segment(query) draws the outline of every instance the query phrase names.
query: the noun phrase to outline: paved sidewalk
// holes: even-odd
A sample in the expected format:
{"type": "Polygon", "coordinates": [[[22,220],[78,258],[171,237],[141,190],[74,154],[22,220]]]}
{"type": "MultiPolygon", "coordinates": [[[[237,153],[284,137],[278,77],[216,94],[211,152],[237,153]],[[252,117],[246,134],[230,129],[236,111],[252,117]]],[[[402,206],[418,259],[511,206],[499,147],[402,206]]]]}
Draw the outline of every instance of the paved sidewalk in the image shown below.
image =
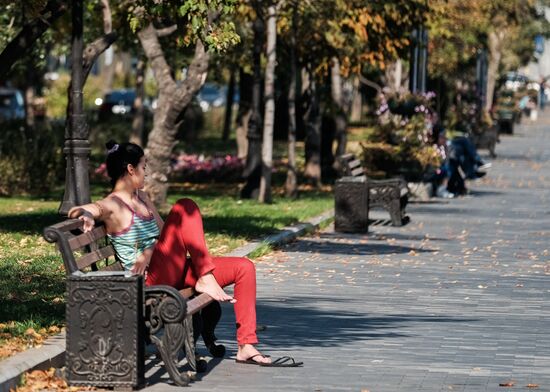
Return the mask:
{"type": "MultiPolygon", "coordinates": [[[[441,200],[410,205],[411,224],[403,228],[372,226],[369,235],[341,235],[329,228],[315,237],[303,238],[258,261],[258,322],[268,328],[259,334],[263,351],[274,356],[291,355],[306,363],[302,369],[272,369],[237,364],[229,358],[210,362],[210,372],[191,384],[189,391],[425,391],[491,391],[524,390],[550,391],[550,243],[550,109],[536,123],[518,127],[515,136],[504,136],[497,148],[498,157],[486,179],[470,185],[472,194],[461,199],[441,200]],[[500,383],[514,383],[512,388],[500,387],[500,383]],[[528,384],[536,384],[539,388],[529,389],[528,384]]],[[[224,305],[224,315],[218,331],[230,354],[236,354],[232,307],[224,305]]],[[[147,370],[152,384],[146,391],[161,391],[179,389],[169,385],[164,371],[156,363],[147,370]]],[[[372,217],[386,217],[381,212],[372,217]]]]}

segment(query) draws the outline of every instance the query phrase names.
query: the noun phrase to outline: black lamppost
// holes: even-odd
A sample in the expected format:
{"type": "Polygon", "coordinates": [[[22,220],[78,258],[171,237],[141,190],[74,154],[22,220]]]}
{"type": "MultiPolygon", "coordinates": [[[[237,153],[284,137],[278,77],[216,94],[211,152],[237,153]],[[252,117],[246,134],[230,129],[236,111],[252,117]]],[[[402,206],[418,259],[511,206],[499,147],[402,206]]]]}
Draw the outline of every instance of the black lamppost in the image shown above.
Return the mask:
{"type": "Polygon", "coordinates": [[[65,131],[65,142],[63,151],[66,156],[66,171],[65,194],[58,212],[65,216],[73,206],[90,202],[89,173],[88,175],[90,148],[90,144],[88,140],[89,132],[83,110],[83,9],[82,0],[72,0],[72,50],[71,89],[65,131]]]}
{"type": "Polygon", "coordinates": [[[409,89],[411,93],[422,93],[426,92],[427,62],[428,31],[422,26],[417,29],[414,29],[411,35],[411,50],[409,76],[409,89]]]}

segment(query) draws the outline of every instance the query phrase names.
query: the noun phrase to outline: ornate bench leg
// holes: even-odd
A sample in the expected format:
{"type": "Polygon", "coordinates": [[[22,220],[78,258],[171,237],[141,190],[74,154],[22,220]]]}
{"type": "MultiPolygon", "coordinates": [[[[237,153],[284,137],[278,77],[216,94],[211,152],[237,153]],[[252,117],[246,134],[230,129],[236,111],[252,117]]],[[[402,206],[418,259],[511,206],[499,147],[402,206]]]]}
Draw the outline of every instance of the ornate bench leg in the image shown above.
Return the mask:
{"type": "Polygon", "coordinates": [[[394,226],[402,226],[403,224],[403,220],[401,208],[401,204],[399,199],[393,199],[388,205],[391,219],[393,227],[394,226]]]}
{"type": "Polygon", "coordinates": [[[175,323],[171,324],[165,324],[164,329],[164,333],[160,339],[156,336],[151,336],[152,341],[154,342],[161,356],[163,362],[170,377],[175,384],[179,386],[187,386],[189,383],[191,378],[187,372],[180,372],[177,367],[178,363],[178,355],[183,343],[185,335],[185,330],[182,323],[175,323]]]}
{"type": "MultiPolygon", "coordinates": [[[[189,315],[185,319],[183,323],[185,331],[185,336],[184,345],[186,357],[189,365],[194,372],[198,372],[197,365],[196,352],[195,345],[195,341],[193,323],[193,316],[189,315]]],[[[202,368],[199,370],[203,370],[202,368]]]]}
{"type": "Polygon", "coordinates": [[[166,369],[170,377],[175,384],[179,386],[187,386],[191,378],[187,372],[180,372],[178,369],[178,356],[187,338],[187,329],[184,324],[187,309],[185,300],[174,288],[167,286],[152,286],[145,289],[147,306],[146,317],[146,324],[151,341],[156,345],[166,369]],[[158,338],[157,333],[162,329],[164,329],[162,337],[158,338]]]}

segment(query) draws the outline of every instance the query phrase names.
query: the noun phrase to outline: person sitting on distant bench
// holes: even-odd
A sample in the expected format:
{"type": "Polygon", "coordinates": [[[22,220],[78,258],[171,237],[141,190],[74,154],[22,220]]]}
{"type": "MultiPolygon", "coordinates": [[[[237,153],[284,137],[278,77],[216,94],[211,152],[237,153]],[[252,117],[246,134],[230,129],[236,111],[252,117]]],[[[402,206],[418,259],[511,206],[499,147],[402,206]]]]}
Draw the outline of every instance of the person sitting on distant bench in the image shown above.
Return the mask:
{"type": "Polygon", "coordinates": [[[491,167],[491,163],[485,163],[478,154],[474,145],[469,138],[463,135],[456,136],[450,141],[447,139],[445,131],[442,127],[434,127],[434,137],[437,141],[437,145],[443,148],[445,161],[442,165],[436,172],[435,179],[437,187],[436,195],[440,197],[452,198],[456,195],[464,195],[467,191],[465,184],[465,179],[477,179],[486,175],[486,170],[491,167]],[[464,173],[464,178],[460,172],[464,173]]]}

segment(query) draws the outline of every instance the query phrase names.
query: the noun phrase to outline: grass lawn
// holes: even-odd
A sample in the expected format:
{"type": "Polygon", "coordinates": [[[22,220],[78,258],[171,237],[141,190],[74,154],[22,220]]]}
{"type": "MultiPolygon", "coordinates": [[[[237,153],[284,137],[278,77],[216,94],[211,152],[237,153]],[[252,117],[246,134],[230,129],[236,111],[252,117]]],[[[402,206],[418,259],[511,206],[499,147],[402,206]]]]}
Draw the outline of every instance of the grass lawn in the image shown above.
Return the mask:
{"type": "MultiPolygon", "coordinates": [[[[59,202],[55,200],[22,197],[0,198],[0,359],[8,356],[29,346],[40,344],[45,337],[58,331],[63,326],[65,308],[64,293],[65,287],[62,261],[54,247],[42,238],[42,228],[61,220],[57,213],[59,202]]],[[[208,246],[212,254],[224,254],[254,238],[260,238],[285,226],[315,216],[332,207],[333,203],[332,193],[328,190],[322,191],[302,190],[298,199],[293,201],[275,195],[272,205],[261,205],[254,201],[237,199],[238,191],[236,184],[175,184],[169,195],[170,204],[182,197],[190,197],[198,203],[202,211],[208,246]]],[[[93,187],[94,199],[100,198],[105,188],[93,187]]]]}

